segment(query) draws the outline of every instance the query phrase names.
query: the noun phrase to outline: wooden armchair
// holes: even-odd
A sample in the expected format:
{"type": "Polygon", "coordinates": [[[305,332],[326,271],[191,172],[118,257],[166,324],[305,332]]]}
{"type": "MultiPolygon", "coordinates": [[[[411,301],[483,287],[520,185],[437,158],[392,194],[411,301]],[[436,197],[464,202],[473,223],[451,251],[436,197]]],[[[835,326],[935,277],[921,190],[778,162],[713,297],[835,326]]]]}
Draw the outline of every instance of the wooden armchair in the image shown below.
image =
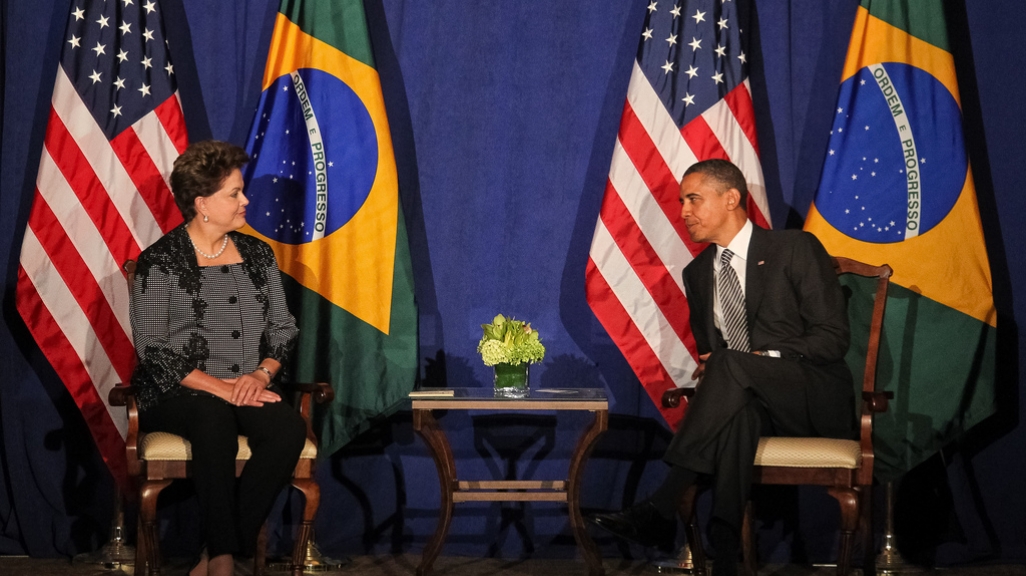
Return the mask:
{"type": "MultiPolygon", "coordinates": [[[[109,391],[108,399],[111,406],[126,406],[129,418],[126,445],[127,466],[129,474],[137,478],[139,483],[139,512],[135,566],[135,573],[139,575],[160,575],[160,557],[156,518],[158,496],[174,479],[189,478],[191,466],[191,444],[182,437],[165,432],[146,433],[140,432],[135,390],[131,385],[118,385],[109,391]]],[[[298,408],[307,425],[307,438],[290,483],[304,495],[305,503],[299,531],[295,540],[291,561],[292,576],[301,576],[304,568],[307,546],[312,534],[312,524],[319,505],[320,496],[319,487],[313,477],[318,445],[311,424],[312,402],[325,403],[333,400],[334,392],[328,384],[290,384],[299,394],[298,408]]],[[[254,563],[254,575],[263,575],[266,561],[266,524],[258,541],[254,563]]],[[[251,455],[246,437],[239,435],[239,448],[236,458],[236,476],[240,473],[251,455]]],[[[123,266],[131,289],[135,274],[135,261],[129,260],[123,266]]]]}
{"type": "MultiPolygon", "coordinates": [[[[856,528],[862,530],[863,554],[868,565],[873,558],[871,511],[871,492],[874,457],[872,438],[873,413],[885,412],[893,392],[876,392],[875,381],[879,348],[888,287],[892,269],[886,265],[875,267],[846,258],[834,257],[836,274],[853,274],[877,279],[869,330],[862,384],[862,402],[859,440],[815,438],[765,437],[760,440],[755,457],[753,484],[794,485],[815,485],[827,487],[828,493],[837,500],[841,511],[841,535],[836,574],[844,576],[849,572],[856,528]]],[[[705,557],[693,507],[698,490],[693,487],[684,495],[679,514],[687,524],[687,537],[694,561],[696,574],[705,575],[705,557]]],[[[746,508],[742,532],[742,547],[746,571],[753,576],[756,572],[751,501],[746,508]]],[[[680,388],[665,392],[662,398],[663,407],[678,407],[682,397],[693,395],[694,388],[680,388]]],[[[865,318],[853,319],[852,324],[865,323],[865,318]]]]}

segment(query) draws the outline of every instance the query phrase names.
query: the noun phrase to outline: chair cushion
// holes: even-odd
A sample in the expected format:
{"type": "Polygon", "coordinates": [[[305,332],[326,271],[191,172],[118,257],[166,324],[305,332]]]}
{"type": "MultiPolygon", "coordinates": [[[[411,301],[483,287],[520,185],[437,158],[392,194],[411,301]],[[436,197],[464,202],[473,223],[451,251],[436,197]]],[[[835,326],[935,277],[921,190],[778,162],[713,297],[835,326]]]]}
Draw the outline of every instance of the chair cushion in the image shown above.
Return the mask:
{"type": "MultiPolygon", "coordinates": [[[[142,434],[138,444],[140,459],[150,461],[162,461],[191,460],[191,443],[180,436],[165,432],[155,432],[142,434]]],[[[236,460],[248,460],[252,454],[246,437],[239,435],[238,440],[239,447],[236,460]]],[[[306,438],[305,444],[300,456],[301,459],[315,459],[317,454],[317,448],[315,444],[306,438]]]]}
{"type": "Polygon", "coordinates": [[[859,442],[852,440],[806,437],[764,437],[760,439],[755,458],[755,466],[762,466],[805,468],[834,468],[857,469],[861,464],[861,452],[859,442]]]}

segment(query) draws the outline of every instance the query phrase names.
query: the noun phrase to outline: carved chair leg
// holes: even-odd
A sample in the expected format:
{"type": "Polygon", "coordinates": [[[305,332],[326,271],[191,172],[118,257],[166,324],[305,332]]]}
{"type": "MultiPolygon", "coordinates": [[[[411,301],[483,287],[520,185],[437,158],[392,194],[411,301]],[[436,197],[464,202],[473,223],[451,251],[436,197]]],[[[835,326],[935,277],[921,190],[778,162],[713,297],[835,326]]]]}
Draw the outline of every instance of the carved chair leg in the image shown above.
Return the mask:
{"type": "Polygon", "coordinates": [[[292,484],[304,494],[304,506],[302,520],[295,542],[292,557],[292,576],[302,576],[304,569],[307,546],[312,534],[314,518],[318,509],[320,497],[319,485],[313,479],[305,478],[294,478],[292,484]]]}
{"type": "Polygon", "coordinates": [[[875,538],[873,522],[873,485],[858,487],[859,496],[860,519],[858,528],[861,533],[863,576],[870,576],[875,573],[875,538]]]}
{"type": "Polygon", "coordinates": [[[854,488],[838,487],[828,488],[828,493],[839,502],[841,517],[841,534],[837,572],[837,576],[847,576],[850,567],[854,537],[854,532],[857,527],[859,518],[859,494],[854,488]]]}
{"type": "Polygon", "coordinates": [[[753,502],[749,499],[745,507],[742,525],[742,539],[743,561],[744,569],[747,576],[757,576],[757,561],[755,545],[754,516],[753,502]]]}
{"type": "Polygon", "coordinates": [[[701,531],[698,523],[695,511],[695,504],[698,492],[697,486],[692,485],[686,489],[681,499],[678,509],[678,514],[685,524],[686,534],[686,545],[690,547],[695,576],[706,576],[706,558],[702,541],[701,531]]]}
{"type": "Polygon", "coordinates": [[[268,521],[265,520],[258,534],[254,557],[254,563],[253,572],[254,576],[263,576],[266,566],[266,553],[268,538],[268,521]]]}
{"type": "Polygon", "coordinates": [[[159,546],[156,517],[157,513],[158,494],[172,482],[169,478],[164,480],[148,480],[143,483],[139,492],[139,519],[137,529],[137,549],[136,567],[139,575],[159,576],[161,560],[159,546]]]}

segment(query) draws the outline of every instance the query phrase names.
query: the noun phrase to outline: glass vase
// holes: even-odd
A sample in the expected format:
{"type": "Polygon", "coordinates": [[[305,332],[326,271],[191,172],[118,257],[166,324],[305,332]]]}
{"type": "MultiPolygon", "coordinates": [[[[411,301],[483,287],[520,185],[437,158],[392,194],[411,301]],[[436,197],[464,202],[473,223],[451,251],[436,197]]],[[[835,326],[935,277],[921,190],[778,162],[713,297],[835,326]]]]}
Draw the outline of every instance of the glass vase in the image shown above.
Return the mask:
{"type": "Polygon", "coordinates": [[[500,363],[493,366],[494,372],[494,393],[496,397],[513,398],[525,398],[529,396],[528,378],[529,370],[529,364],[525,364],[514,365],[506,363],[500,363]]]}

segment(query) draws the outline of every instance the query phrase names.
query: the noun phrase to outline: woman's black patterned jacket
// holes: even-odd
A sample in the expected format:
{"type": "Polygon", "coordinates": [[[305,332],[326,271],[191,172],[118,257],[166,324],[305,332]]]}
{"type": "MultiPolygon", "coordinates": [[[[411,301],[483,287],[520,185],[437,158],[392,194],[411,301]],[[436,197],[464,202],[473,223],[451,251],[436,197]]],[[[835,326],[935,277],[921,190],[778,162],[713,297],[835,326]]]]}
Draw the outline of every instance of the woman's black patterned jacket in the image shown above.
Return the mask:
{"type": "Polygon", "coordinates": [[[181,385],[181,380],[195,368],[217,378],[231,378],[252,372],[263,358],[271,358],[286,364],[298,334],[294,319],[287,309],[278,266],[271,248],[262,240],[237,232],[228,233],[243,259],[241,264],[200,267],[185,227],[181,225],[163,236],[139,256],[131,304],[131,319],[134,342],[139,361],[131,381],[138,389],[137,397],[140,410],[145,410],[167,398],[194,392],[181,385]]]}

